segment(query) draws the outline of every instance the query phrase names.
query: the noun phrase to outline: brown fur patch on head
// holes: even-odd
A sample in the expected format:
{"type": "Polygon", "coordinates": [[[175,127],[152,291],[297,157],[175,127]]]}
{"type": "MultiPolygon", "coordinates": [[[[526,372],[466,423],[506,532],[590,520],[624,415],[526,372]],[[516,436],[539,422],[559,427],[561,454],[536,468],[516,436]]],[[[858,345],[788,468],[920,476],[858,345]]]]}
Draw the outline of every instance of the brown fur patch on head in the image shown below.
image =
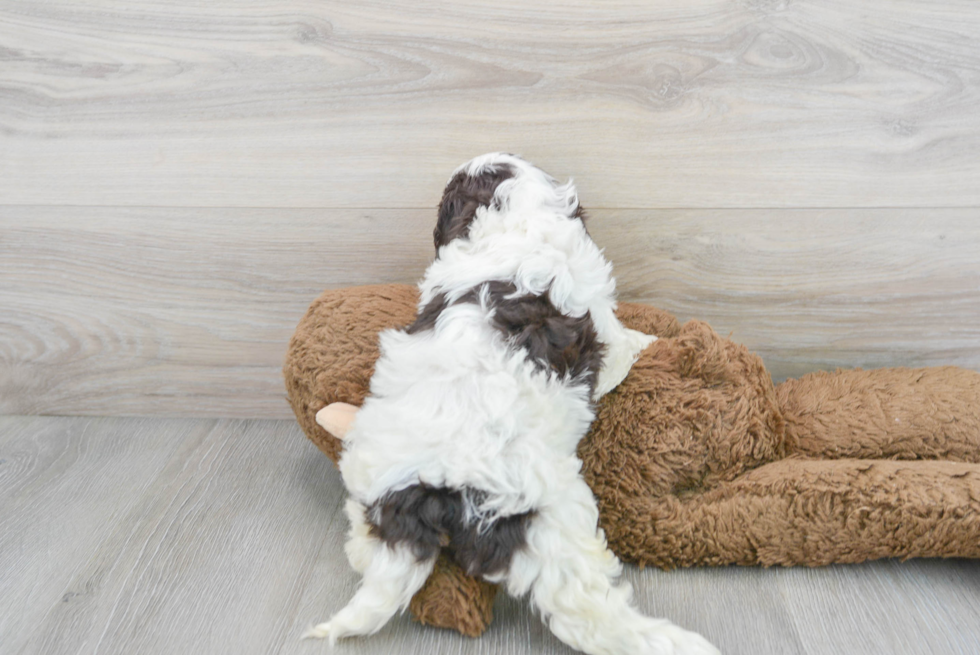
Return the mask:
{"type": "Polygon", "coordinates": [[[452,178],[445,188],[442,199],[438,207],[438,221],[433,233],[436,250],[457,238],[466,237],[479,207],[489,207],[493,202],[495,192],[500,183],[514,176],[514,171],[510,166],[503,164],[475,175],[470,175],[462,170],[452,178]]]}

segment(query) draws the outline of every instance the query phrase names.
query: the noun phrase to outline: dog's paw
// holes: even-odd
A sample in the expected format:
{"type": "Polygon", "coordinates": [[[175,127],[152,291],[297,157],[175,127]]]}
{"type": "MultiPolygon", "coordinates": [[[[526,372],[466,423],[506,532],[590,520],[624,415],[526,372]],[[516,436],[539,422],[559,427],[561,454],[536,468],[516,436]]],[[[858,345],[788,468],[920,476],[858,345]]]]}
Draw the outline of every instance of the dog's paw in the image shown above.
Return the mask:
{"type": "Polygon", "coordinates": [[[312,639],[327,639],[331,647],[336,645],[338,639],[354,635],[356,632],[342,626],[342,621],[338,621],[335,616],[329,621],[318,624],[309,629],[302,635],[301,640],[312,639]]]}
{"type": "Polygon", "coordinates": [[[312,639],[320,639],[329,638],[332,645],[336,640],[336,635],[331,631],[331,622],[324,622],[310,628],[301,636],[301,640],[312,639]]]}
{"type": "Polygon", "coordinates": [[[661,629],[659,636],[664,637],[670,644],[669,650],[663,651],[672,655],[721,655],[720,651],[703,637],[697,633],[685,630],[673,624],[670,624],[661,629]]]}

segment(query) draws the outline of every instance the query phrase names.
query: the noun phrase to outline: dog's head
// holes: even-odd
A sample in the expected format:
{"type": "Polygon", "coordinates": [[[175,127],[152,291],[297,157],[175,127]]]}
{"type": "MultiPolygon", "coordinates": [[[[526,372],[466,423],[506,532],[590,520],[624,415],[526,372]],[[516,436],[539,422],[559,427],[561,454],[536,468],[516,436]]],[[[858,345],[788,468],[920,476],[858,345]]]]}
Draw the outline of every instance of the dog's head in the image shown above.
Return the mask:
{"type": "Polygon", "coordinates": [[[438,208],[438,221],[433,233],[436,251],[457,238],[466,238],[480,210],[505,211],[526,207],[539,208],[543,206],[579,220],[584,218],[572,180],[562,185],[544,171],[515,155],[504,153],[488,153],[475,158],[456,169],[447,184],[438,208]]]}

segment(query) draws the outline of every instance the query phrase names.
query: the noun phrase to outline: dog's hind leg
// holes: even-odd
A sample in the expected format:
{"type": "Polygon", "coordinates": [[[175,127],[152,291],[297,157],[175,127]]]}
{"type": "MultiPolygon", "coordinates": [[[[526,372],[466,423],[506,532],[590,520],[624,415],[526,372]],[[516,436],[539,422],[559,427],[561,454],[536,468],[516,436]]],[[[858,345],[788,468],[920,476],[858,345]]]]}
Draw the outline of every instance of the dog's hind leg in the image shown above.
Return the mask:
{"type": "Polygon", "coordinates": [[[632,592],[628,583],[613,584],[622,569],[619,561],[607,547],[602,532],[596,529],[598,514],[590,489],[577,475],[576,482],[556,496],[553,504],[539,508],[528,529],[526,547],[516,553],[507,575],[508,590],[516,596],[530,590],[532,603],[541,611],[543,618],[557,637],[569,645],[592,655],[717,655],[718,651],[701,636],[684,630],[664,619],[654,619],[643,615],[630,604],[632,592]]]}
{"type": "MultiPolygon", "coordinates": [[[[419,561],[408,544],[400,542],[390,546],[378,539],[358,532],[355,524],[351,537],[361,550],[351,562],[363,573],[362,584],[350,602],[328,621],[317,625],[304,634],[302,638],[329,638],[331,645],[338,639],[349,636],[371,634],[381,629],[395,613],[407,607],[413,595],[421,588],[433,569],[435,557],[419,561]]],[[[353,548],[348,548],[349,556],[353,548]]]]}
{"type": "Polygon", "coordinates": [[[366,516],[366,509],[363,505],[352,498],[347,498],[344,508],[350,523],[350,529],[348,533],[348,539],[345,545],[345,552],[352,567],[357,573],[363,575],[373,559],[376,547],[381,543],[377,536],[371,534],[371,528],[366,516]]]}

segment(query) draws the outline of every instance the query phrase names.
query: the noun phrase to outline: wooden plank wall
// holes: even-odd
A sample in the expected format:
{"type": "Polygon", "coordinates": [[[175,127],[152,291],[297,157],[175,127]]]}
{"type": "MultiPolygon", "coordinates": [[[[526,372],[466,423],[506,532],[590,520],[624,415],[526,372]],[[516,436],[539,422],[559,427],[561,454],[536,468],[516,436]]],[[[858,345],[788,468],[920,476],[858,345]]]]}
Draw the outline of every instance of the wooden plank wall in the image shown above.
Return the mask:
{"type": "Polygon", "coordinates": [[[288,338],[307,305],[323,288],[382,282],[414,282],[430,258],[433,209],[448,173],[463,160],[490,149],[518,152],[560,177],[574,177],[591,216],[590,230],[616,266],[622,299],[654,303],[685,318],[700,317],[763,355],[777,380],[823,367],[953,364],[980,369],[980,41],[980,5],[971,0],[836,2],[766,0],[637,2],[474,2],[269,2],[56,1],[8,0],[0,7],[0,413],[288,417],[279,371],[288,338]]]}

